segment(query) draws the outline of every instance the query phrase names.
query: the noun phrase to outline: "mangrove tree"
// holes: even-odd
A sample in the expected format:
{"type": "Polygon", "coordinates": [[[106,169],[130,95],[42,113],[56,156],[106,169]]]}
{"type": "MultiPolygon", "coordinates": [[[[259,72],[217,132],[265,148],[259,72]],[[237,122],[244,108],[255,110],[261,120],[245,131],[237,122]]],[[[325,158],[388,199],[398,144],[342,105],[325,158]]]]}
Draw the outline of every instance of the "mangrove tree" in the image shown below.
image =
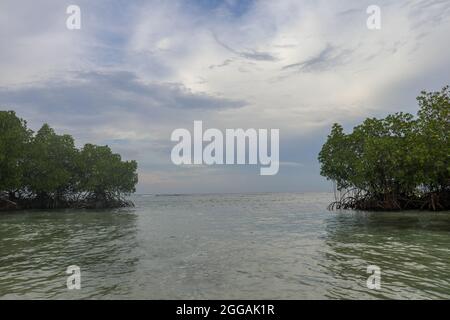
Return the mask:
{"type": "Polygon", "coordinates": [[[338,193],[337,200],[330,205],[330,209],[393,210],[415,209],[446,210],[450,209],[450,142],[449,138],[450,126],[450,91],[448,86],[437,92],[424,92],[417,98],[419,109],[416,117],[408,113],[395,113],[382,119],[370,118],[354,128],[348,135],[340,124],[334,124],[326,142],[319,154],[319,160],[321,164],[321,174],[334,182],[338,193]]]}
{"type": "Polygon", "coordinates": [[[37,208],[68,208],[72,207],[91,208],[119,207],[132,205],[125,197],[134,191],[138,180],[136,161],[122,161],[120,154],[114,154],[108,146],[99,146],[91,144],[87,144],[79,150],[76,146],[73,137],[69,135],[58,135],[48,124],[44,124],[36,133],[27,128],[27,122],[17,117],[13,111],[0,111],[0,209],[37,208]]]}

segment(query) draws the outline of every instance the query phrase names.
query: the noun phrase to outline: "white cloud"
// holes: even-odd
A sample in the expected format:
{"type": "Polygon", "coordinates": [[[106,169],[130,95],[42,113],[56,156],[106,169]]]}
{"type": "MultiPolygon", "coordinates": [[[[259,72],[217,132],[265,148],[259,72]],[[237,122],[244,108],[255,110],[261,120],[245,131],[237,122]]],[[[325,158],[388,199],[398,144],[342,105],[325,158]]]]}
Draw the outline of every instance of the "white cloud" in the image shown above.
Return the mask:
{"type": "MultiPolygon", "coordinates": [[[[165,172],[171,169],[170,158],[163,155],[168,152],[170,132],[175,128],[191,126],[194,119],[203,120],[206,127],[227,128],[280,128],[282,150],[293,150],[290,159],[280,159],[281,164],[304,174],[313,166],[318,181],[317,163],[305,163],[303,155],[295,153],[296,145],[284,147],[283,142],[298,139],[316,141],[310,152],[315,152],[332,122],[354,123],[365,117],[401,110],[415,112],[414,97],[423,89],[437,89],[449,82],[450,62],[446,46],[450,27],[450,3],[443,1],[380,1],[382,24],[381,30],[368,30],[366,25],[368,1],[320,1],[304,0],[256,1],[236,14],[237,2],[228,1],[215,8],[202,8],[194,3],[180,1],[145,1],[129,4],[81,2],[82,16],[85,20],[79,33],[65,30],[65,2],[56,5],[54,1],[42,1],[39,6],[20,6],[11,0],[0,3],[0,69],[1,105],[30,97],[30,82],[40,81],[41,88],[33,97],[46,96],[48,105],[59,103],[61,110],[72,108],[77,111],[68,117],[61,113],[49,115],[42,113],[34,100],[20,106],[31,122],[49,118],[62,128],[69,128],[87,140],[126,139],[127,147],[117,145],[129,154],[136,154],[145,167],[141,174],[151,177],[151,171],[165,172]],[[137,76],[124,82],[89,79],[81,91],[73,77],[81,72],[116,74],[123,71],[137,76]],[[147,93],[137,92],[136,79],[151,86],[147,93]],[[69,95],[54,97],[55,92],[64,92],[69,95]],[[12,100],[11,91],[22,93],[12,100]],[[151,167],[163,165],[166,160],[166,169],[151,167]],[[148,149],[132,152],[132,148],[144,148],[148,149]],[[229,107],[219,107],[224,102],[229,107]]],[[[231,184],[213,178],[218,172],[200,171],[206,176],[207,189],[218,180],[227,189],[231,184]]],[[[183,187],[198,178],[184,177],[183,187]]],[[[175,171],[167,175],[177,176],[181,172],[175,171]]]]}

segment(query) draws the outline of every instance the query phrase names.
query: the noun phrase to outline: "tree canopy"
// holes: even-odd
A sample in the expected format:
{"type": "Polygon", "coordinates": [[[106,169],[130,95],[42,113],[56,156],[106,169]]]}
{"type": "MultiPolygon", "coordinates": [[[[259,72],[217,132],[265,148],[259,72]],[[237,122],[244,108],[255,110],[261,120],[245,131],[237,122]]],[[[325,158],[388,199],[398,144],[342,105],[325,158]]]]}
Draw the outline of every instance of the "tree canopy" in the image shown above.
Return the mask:
{"type": "Polygon", "coordinates": [[[17,117],[13,111],[2,111],[0,114],[0,190],[9,191],[15,190],[21,187],[23,176],[23,162],[25,158],[26,148],[29,143],[32,136],[32,131],[27,129],[25,121],[17,117]]]}
{"type": "Polygon", "coordinates": [[[341,125],[334,124],[326,142],[319,154],[322,175],[335,182],[338,190],[342,192],[341,198],[331,206],[341,208],[374,209],[395,209],[424,208],[436,210],[449,208],[450,171],[450,143],[449,139],[450,125],[450,95],[449,86],[437,92],[422,92],[417,99],[419,106],[417,117],[407,113],[395,113],[383,119],[370,118],[354,128],[352,133],[345,134],[341,125]]]}
{"type": "Polygon", "coordinates": [[[13,111],[0,111],[0,195],[7,200],[25,208],[98,207],[114,207],[131,204],[123,198],[134,191],[138,181],[136,161],[123,161],[120,155],[114,154],[108,146],[98,146],[91,144],[87,144],[81,149],[76,149],[73,137],[69,135],[58,135],[48,124],[44,124],[36,133],[27,128],[27,122],[17,117],[13,111]]]}

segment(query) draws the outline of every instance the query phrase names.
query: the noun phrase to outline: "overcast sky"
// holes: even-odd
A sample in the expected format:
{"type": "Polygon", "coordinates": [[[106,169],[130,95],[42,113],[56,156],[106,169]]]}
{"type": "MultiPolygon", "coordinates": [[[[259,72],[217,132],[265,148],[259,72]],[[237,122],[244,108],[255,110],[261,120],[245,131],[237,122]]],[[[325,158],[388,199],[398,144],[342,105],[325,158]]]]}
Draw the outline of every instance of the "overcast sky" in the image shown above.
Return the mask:
{"type": "Polygon", "coordinates": [[[108,145],[126,159],[137,159],[139,166],[139,193],[331,191],[331,184],[320,176],[317,155],[333,122],[339,122],[348,130],[365,118],[400,111],[417,112],[415,98],[421,90],[437,90],[450,82],[450,0],[410,1],[315,1],[294,0],[272,1],[228,0],[142,1],[44,0],[36,1],[2,0],[0,4],[0,109],[15,110],[35,131],[46,121],[59,132],[73,135],[79,146],[87,142],[108,145]],[[280,128],[280,172],[274,176],[259,176],[259,166],[174,166],[169,155],[175,143],[170,141],[170,133],[177,128],[193,129],[193,120],[202,120],[204,128],[280,128]],[[76,3],[81,9],[81,30],[66,29],[66,7],[76,3]],[[366,8],[372,4],[381,7],[381,30],[368,30],[366,8]]]}

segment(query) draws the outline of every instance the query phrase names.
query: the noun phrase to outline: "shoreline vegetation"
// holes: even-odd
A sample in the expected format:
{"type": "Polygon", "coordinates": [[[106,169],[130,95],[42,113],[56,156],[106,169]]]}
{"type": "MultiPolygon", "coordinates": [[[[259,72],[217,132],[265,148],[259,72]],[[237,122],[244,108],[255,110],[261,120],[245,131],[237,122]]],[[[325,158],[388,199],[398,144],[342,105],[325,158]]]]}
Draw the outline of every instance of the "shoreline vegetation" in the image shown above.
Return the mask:
{"type": "MultiPolygon", "coordinates": [[[[328,209],[383,210],[407,210],[411,209],[434,210],[450,210],[450,89],[448,85],[440,91],[434,92],[423,91],[417,99],[419,106],[417,116],[401,112],[389,115],[384,119],[368,118],[347,135],[340,124],[335,123],[318,156],[321,167],[321,175],[334,182],[336,201],[329,205],[328,209]]],[[[73,137],[69,135],[59,135],[46,123],[35,133],[27,127],[26,121],[17,117],[14,111],[0,111],[0,210],[82,208],[93,209],[125,207],[135,205],[125,197],[134,192],[138,179],[136,161],[122,161],[121,156],[113,153],[109,147],[86,144],[80,149],[76,148],[73,137]]]]}
{"type": "Polygon", "coordinates": [[[321,175],[334,182],[336,201],[329,205],[329,209],[384,210],[406,210],[413,209],[438,211],[443,210],[450,210],[450,94],[449,85],[437,92],[422,92],[417,98],[419,109],[416,117],[408,113],[397,113],[389,115],[385,119],[368,118],[361,124],[353,128],[353,132],[346,134],[340,124],[334,124],[326,142],[319,154],[319,160],[321,164],[321,175]]]}
{"type": "Polygon", "coordinates": [[[121,156],[113,153],[109,147],[86,144],[80,149],[75,147],[74,139],[69,135],[58,135],[48,124],[44,124],[39,131],[35,133],[27,127],[26,121],[17,117],[14,111],[0,111],[0,211],[28,209],[48,209],[81,208],[91,209],[110,208],[133,206],[131,201],[126,200],[126,196],[134,192],[138,181],[136,161],[122,161],[121,156]]]}

